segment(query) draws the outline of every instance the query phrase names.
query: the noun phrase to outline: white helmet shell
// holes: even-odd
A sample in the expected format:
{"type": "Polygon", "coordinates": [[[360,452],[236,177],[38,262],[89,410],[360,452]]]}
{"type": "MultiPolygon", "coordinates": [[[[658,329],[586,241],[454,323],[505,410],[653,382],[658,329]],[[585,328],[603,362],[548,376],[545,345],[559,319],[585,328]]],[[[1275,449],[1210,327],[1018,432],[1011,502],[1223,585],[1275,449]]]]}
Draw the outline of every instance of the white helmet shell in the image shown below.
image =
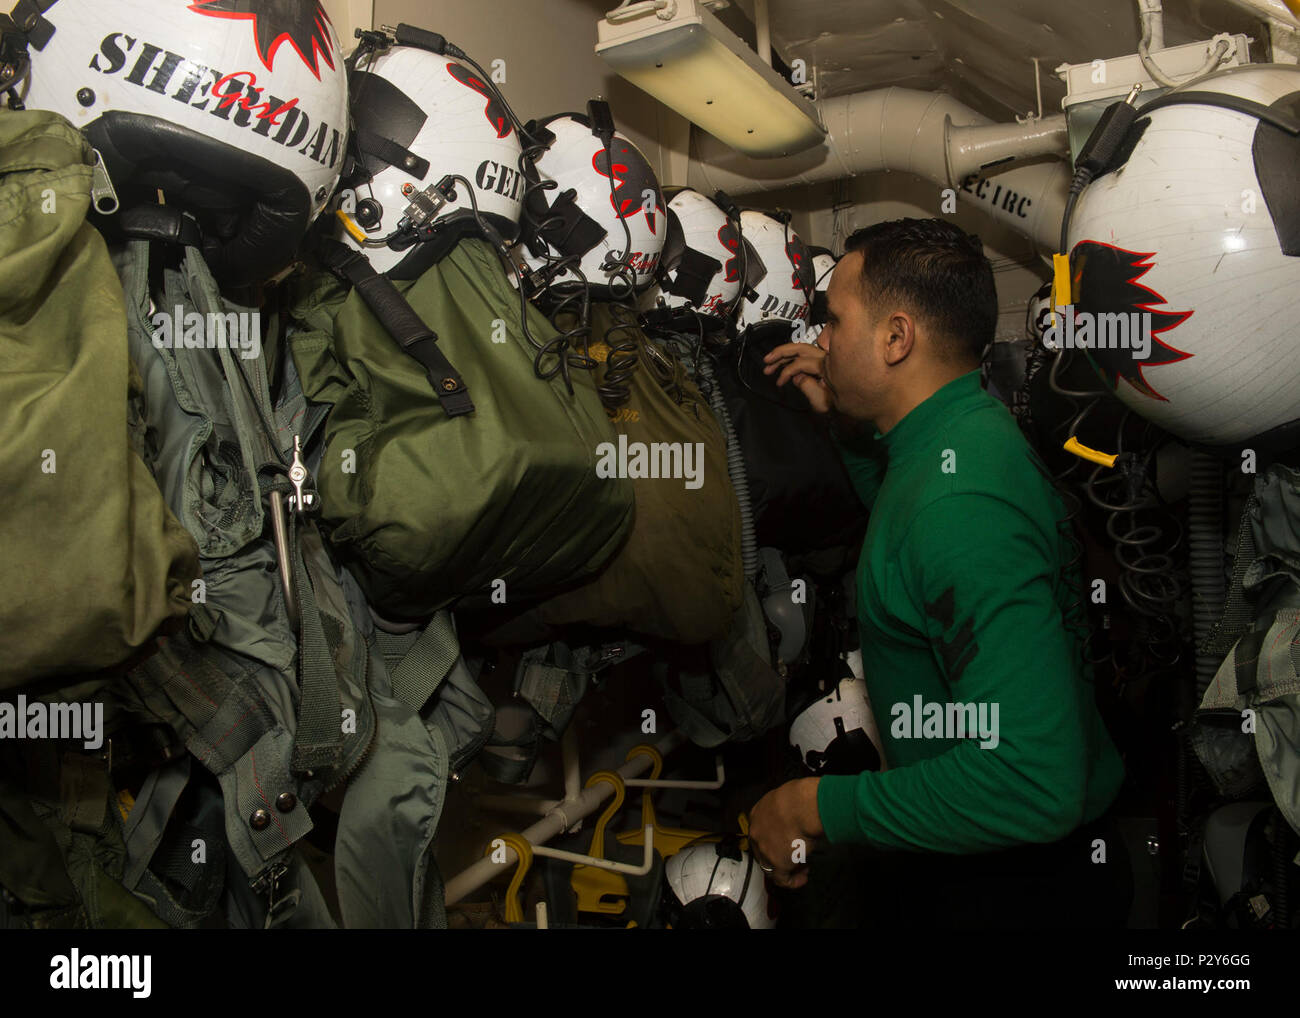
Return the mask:
{"type": "Polygon", "coordinates": [[[790,729],[789,740],[804,764],[814,773],[855,774],[863,771],[880,769],[882,757],[879,735],[864,681],[856,677],[845,677],[831,694],[812,703],[797,716],[790,729]]]}
{"type": "MultiPolygon", "coordinates": [[[[1096,343],[1097,335],[1082,337],[1080,326],[1107,323],[1106,348],[1089,348],[1091,359],[1125,404],[1176,436],[1195,442],[1230,445],[1262,434],[1300,418],[1300,349],[1294,317],[1295,295],[1300,289],[1300,196],[1293,174],[1300,161],[1300,140],[1242,111],[1198,103],[1166,106],[1141,115],[1151,118],[1124,167],[1093,182],[1082,194],[1069,227],[1076,335],[1060,337],[1066,347],[1096,343]],[[1118,318],[1130,335],[1119,333],[1118,318]]],[[[1237,96],[1296,116],[1300,108],[1300,68],[1280,65],[1250,65],[1221,72],[1198,82],[1192,91],[1237,96]]]]}
{"type": "Polygon", "coordinates": [[[675,897],[674,910],[678,916],[678,925],[684,927],[702,927],[719,926],[737,928],[747,925],[751,929],[772,929],[776,922],[769,913],[768,898],[764,877],[751,852],[727,843],[704,842],[687,845],[666,861],[664,873],[668,893],[675,897]]]}
{"type": "MultiPolygon", "coordinates": [[[[837,259],[831,254],[824,251],[813,256],[812,260],[815,292],[810,310],[810,319],[816,317],[819,305],[824,310],[826,294],[837,259]]],[[[795,335],[795,341],[815,343],[825,325],[819,320],[814,324],[810,324],[801,339],[795,335]]]]}
{"type": "Polygon", "coordinates": [[[742,234],[752,245],[766,269],[766,274],[756,288],[758,296],[755,301],[742,301],[739,323],[741,330],[763,323],[784,321],[792,323],[806,320],[814,287],[812,261],[803,242],[789,226],[764,212],[746,210],[741,213],[742,234]]]}
{"type": "MultiPolygon", "coordinates": [[[[607,153],[600,139],[574,115],[564,115],[542,122],[556,136],[552,145],[534,161],[540,181],[556,181],[556,188],[535,191],[552,207],[567,191],[574,191],[573,204],[605,234],[580,257],[577,267],[588,284],[598,287],[618,286],[614,276],[604,266],[622,257],[638,291],[652,284],[664,246],[667,229],[665,204],[652,167],[632,142],[615,133],[611,153],[607,153]]],[[[543,241],[552,259],[565,254],[556,247],[561,231],[546,231],[543,241]]],[[[558,288],[580,283],[579,277],[566,267],[551,282],[558,288]]],[[[543,269],[549,262],[525,248],[525,260],[530,269],[543,269]]]]}
{"type": "MultiPolygon", "coordinates": [[[[358,202],[373,201],[360,225],[376,239],[390,236],[414,196],[448,175],[459,175],[472,183],[479,213],[510,243],[516,238],[525,183],[520,164],[522,145],[508,115],[493,92],[472,69],[456,61],[414,47],[396,47],[359,66],[352,79],[352,110],[358,145],[371,180],[355,188],[358,202]],[[390,164],[384,154],[396,159],[396,151],[382,143],[390,143],[424,161],[415,166],[390,164]]],[[[360,246],[349,232],[344,234],[345,243],[365,252],[376,271],[387,272],[397,268],[413,251],[360,246]]],[[[473,205],[464,183],[456,182],[455,197],[430,222],[473,221],[473,205]]]]}
{"type": "Polygon", "coordinates": [[[313,0],[57,0],[43,16],[54,31],[43,48],[31,47],[31,83],[23,98],[28,107],[57,112],[84,131],[103,153],[114,184],[120,192],[129,174],[122,164],[140,158],[209,172],[213,178],[240,186],[263,201],[272,193],[276,218],[260,228],[263,241],[305,227],[323,210],[335,188],[344,161],[348,119],[346,75],[338,38],[320,2],[313,0]],[[139,141],[152,136],[154,151],[140,151],[139,141]]]}
{"type": "Polygon", "coordinates": [[[669,292],[672,285],[679,281],[679,267],[666,272],[662,298],[665,305],[674,308],[693,307],[702,314],[724,319],[735,303],[740,287],[740,236],[736,224],[708,197],[690,188],[683,188],[670,199],[668,206],[677,216],[681,224],[687,250],[718,262],[718,268],[703,291],[703,298],[696,304],[686,295],[669,292]]]}

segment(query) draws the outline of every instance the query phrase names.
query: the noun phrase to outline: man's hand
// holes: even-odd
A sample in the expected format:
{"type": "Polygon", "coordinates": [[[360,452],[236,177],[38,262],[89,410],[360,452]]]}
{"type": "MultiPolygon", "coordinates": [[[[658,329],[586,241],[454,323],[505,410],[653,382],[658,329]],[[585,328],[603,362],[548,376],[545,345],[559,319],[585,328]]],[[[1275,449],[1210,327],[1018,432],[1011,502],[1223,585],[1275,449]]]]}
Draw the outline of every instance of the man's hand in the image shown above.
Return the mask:
{"type": "Polygon", "coordinates": [[[766,355],[764,373],[770,375],[779,371],[776,381],[778,388],[792,380],[807,399],[816,413],[827,413],[835,407],[834,393],[825,382],[823,375],[823,367],[827,352],[817,345],[805,343],[788,343],[777,347],[766,355]]]}
{"type": "Polygon", "coordinates": [[[768,874],[776,885],[792,889],[802,887],[808,880],[806,863],[795,861],[796,852],[802,848],[801,858],[805,860],[814,840],[824,833],[817,807],[817,793],[819,778],[806,778],[789,782],[764,795],[751,812],[749,824],[750,848],[760,866],[772,868],[768,874]]]}

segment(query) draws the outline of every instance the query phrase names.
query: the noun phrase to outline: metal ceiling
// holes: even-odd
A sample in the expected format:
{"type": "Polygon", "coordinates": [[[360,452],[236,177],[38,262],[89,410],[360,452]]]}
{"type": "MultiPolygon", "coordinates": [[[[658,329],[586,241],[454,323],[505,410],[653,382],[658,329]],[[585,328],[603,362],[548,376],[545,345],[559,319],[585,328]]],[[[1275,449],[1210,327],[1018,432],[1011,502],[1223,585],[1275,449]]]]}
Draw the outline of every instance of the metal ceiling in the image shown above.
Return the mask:
{"type": "MultiPolygon", "coordinates": [[[[1044,114],[1059,112],[1065,87],[1053,71],[1061,63],[1080,63],[1134,53],[1140,37],[1136,3],[1131,0],[962,0],[769,0],[773,44],[789,62],[801,57],[816,76],[820,96],[833,96],[893,85],[946,92],[987,116],[1001,121],[1036,109],[1033,57],[1039,57],[1044,114]]],[[[1165,41],[1168,46],[1209,38],[1220,31],[1251,35],[1254,60],[1266,50],[1267,36],[1264,22],[1224,0],[1164,0],[1165,41]]],[[[733,10],[730,14],[733,30],[753,30],[733,10]]],[[[751,19],[754,0],[731,0],[751,19]]]]}

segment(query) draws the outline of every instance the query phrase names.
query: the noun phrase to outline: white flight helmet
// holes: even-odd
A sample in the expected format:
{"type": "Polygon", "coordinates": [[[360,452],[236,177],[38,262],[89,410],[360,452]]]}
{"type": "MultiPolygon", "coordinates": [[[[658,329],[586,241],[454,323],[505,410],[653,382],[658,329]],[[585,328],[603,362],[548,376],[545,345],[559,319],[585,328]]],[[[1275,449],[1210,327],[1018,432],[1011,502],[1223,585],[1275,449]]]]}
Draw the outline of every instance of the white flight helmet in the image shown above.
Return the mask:
{"type": "MultiPolygon", "coordinates": [[[[327,207],[344,162],[348,120],[347,83],[339,40],[319,0],[61,0],[36,4],[0,0],[0,10],[12,8],[26,36],[31,64],[29,85],[19,96],[29,108],[56,111],[82,130],[101,155],[123,211],[156,201],[160,189],[168,206],[192,215],[202,225],[205,256],[218,279],[231,284],[261,282],[287,265],[311,222],[327,207]]],[[[111,202],[98,201],[99,211],[114,212],[111,202]]]]}
{"type": "Polygon", "coordinates": [[[814,280],[814,293],[809,313],[809,326],[802,340],[795,340],[815,343],[824,326],[827,312],[827,292],[837,259],[829,250],[822,248],[811,248],[814,280]]]}
{"type": "Polygon", "coordinates": [[[742,332],[754,326],[781,323],[806,322],[814,289],[812,260],[805,245],[787,223],[765,212],[746,210],[740,215],[743,236],[753,245],[767,272],[756,287],[757,299],[742,301],[739,326],[742,332]]]}
{"type": "Polygon", "coordinates": [[[769,914],[768,897],[763,873],[751,852],[740,848],[735,839],[728,837],[718,842],[689,843],[665,862],[665,909],[668,922],[674,929],[769,929],[775,926],[774,918],[769,914]]]}
{"type": "Polygon", "coordinates": [[[1300,111],[1300,69],[1294,65],[1252,64],[1212,74],[1189,89],[1175,89],[1140,106],[1128,161],[1086,186],[1075,208],[1068,235],[1074,312],[1059,343],[1086,350],[1095,367],[1125,405],[1182,440],[1217,445],[1244,443],[1270,432],[1290,446],[1300,419],[1300,352],[1295,319],[1295,296],[1300,287],[1300,138],[1293,130],[1300,111]]]}
{"type": "Polygon", "coordinates": [[[689,308],[719,321],[727,319],[734,309],[741,284],[741,239],[738,225],[709,198],[691,188],[682,188],[670,197],[668,207],[680,223],[683,247],[673,266],[665,271],[661,283],[663,305],[676,309],[689,308]]]}
{"type": "Polygon", "coordinates": [[[864,680],[850,676],[842,679],[831,694],[815,701],[797,716],[790,729],[789,740],[804,764],[815,774],[853,774],[881,769],[881,756],[878,745],[879,737],[864,680]]]}
{"type": "Polygon", "coordinates": [[[415,278],[467,232],[481,233],[473,207],[506,244],[516,239],[526,180],[521,171],[522,145],[509,116],[493,87],[483,82],[478,73],[460,62],[419,48],[397,46],[371,59],[359,59],[351,79],[352,109],[357,151],[363,163],[365,178],[347,182],[356,195],[355,208],[347,220],[344,242],[366,254],[374,268],[395,278],[415,278]],[[435,189],[447,176],[465,178],[450,182],[456,199],[449,201],[435,189]],[[361,234],[371,243],[359,243],[361,234]]]}
{"type": "Polygon", "coordinates": [[[526,228],[525,261],[529,268],[549,278],[548,285],[558,293],[578,288],[583,280],[569,268],[573,264],[597,296],[625,296],[626,284],[619,281],[630,279],[638,292],[653,283],[667,235],[665,203],[652,167],[631,141],[615,133],[609,152],[583,115],[566,114],[544,120],[540,124],[555,138],[534,161],[540,182],[555,181],[555,188],[530,188],[525,211],[526,228]],[[567,261],[556,272],[558,259],[567,261]]]}

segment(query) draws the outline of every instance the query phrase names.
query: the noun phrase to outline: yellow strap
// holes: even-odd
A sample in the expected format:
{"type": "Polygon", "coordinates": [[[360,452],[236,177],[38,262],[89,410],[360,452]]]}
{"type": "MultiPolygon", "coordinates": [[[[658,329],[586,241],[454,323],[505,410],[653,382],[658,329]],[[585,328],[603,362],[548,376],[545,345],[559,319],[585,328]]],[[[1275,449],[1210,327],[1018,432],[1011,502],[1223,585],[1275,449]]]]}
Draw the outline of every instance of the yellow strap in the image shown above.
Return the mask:
{"type": "Polygon", "coordinates": [[[1053,255],[1053,283],[1051,305],[1052,303],[1052,324],[1056,325],[1056,309],[1070,306],[1073,302],[1071,290],[1070,265],[1068,255],[1058,253],[1053,255]]]}
{"type": "Polygon", "coordinates": [[[347,232],[359,243],[363,243],[367,238],[365,233],[357,223],[346,213],[340,209],[336,211],[336,216],[339,218],[347,232]]]}
{"type": "Polygon", "coordinates": [[[1083,445],[1072,435],[1064,444],[1065,450],[1083,459],[1109,467],[1113,467],[1118,458],[1118,454],[1107,454],[1083,445]]]}

